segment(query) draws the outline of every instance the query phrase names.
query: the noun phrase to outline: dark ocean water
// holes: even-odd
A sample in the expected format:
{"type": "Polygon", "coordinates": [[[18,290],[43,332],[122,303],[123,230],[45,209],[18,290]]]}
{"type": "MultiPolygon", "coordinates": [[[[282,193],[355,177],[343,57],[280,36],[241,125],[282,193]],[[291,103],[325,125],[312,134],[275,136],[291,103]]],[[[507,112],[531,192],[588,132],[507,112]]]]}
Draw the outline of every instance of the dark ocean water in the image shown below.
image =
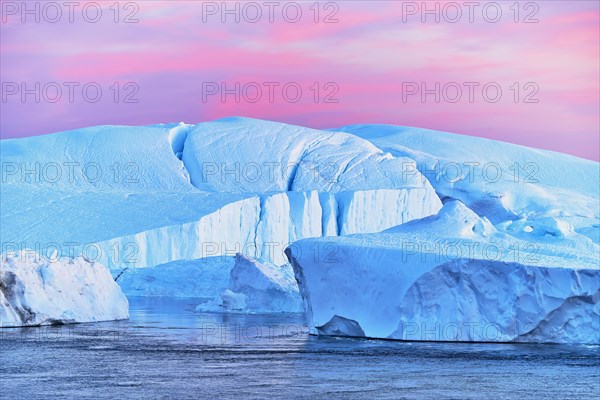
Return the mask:
{"type": "Polygon", "coordinates": [[[417,343],[313,337],[308,335],[302,315],[252,316],[221,314],[197,314],[192,311],[198,302],[192,299],[181,300],[132,298],[130,321],[38,328],[0,329],[0,393],[2,399],[76,398],[80,399],[117,398],[133,399],[176,398],[199,398],[222,399],[233,398],[322,399],[326,398],[357,399],[595,399],[600,398],[600,348],[595,346],[417,343]]]}

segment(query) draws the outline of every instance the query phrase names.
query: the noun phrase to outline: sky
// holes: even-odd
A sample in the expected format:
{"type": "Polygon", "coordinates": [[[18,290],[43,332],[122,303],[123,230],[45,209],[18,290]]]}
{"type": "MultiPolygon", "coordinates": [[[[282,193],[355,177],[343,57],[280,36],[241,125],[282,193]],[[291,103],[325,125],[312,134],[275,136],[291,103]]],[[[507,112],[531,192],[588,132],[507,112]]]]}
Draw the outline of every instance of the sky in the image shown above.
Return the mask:
{"type": "Polygon", "coordinates": [[[0,48],[0,79],[2,83],[0,137],[4,139],[36,135],[95,125],[140,125],[167,122],[196,123],[234,115],[273,120],[316,128],[332,128],[352,124],[377,123],[420,127],[489,138],[600,160],[600,6],[598,1],[427,1],[250,2],[152,1],[76,1],[65,7],[65,2],[1,1],[0,48]]]}

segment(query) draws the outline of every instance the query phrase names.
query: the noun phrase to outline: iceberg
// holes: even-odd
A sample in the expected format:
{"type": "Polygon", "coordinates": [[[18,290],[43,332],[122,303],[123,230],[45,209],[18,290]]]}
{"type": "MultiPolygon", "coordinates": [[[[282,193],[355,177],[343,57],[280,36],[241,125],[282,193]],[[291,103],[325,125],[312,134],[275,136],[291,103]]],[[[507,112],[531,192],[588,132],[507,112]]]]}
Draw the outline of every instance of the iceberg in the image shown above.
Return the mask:
{"type": "Polygon", "coordinates": [[[275,266],[271,264],[264,264],[254,259],[238,253],[235,258],[235,263],[230,273],[230,280],[228,286],[220,295],[220,301],[209,302],[198,305],[195,311],[223,311],[253,313],[272,313],[287,312],[298,313],[303,311],[302,302],[291,265],[287,264],[280,266],[275,266]]]}
{"type": "Polygon", "coordinates": [[[435,341],[596,343],[600,343],[600,268],[598,264],[598,247],[591,239],[581,236],[569,246],[558,246],[552,243],[523,241],[497,230],[487,218],[480,217],[457,200],[446,203],[437,215],[406,223],[380,233],[351,235],[343,237],[306,239],[295,243],[286,250],[299,284],[309,325],[315,334],[334,334],[344,336],[362,336],[372,338],[435,341]],[[317,250],[330,248],[327,254],[317,250]]]}
{"type": "Polygon", "coordinates": [[[202,259],[184,260],[175,261],[151,267],[141,268],[126,267],[122,269],[113,269],[112,274],[126,296],[153,297],[200,298],[206,301],[212,301],[220,296],[223,291],[228,287],[230,274],[234,264],[234,257],[225,256],[207,257],[202,259]]]}
{"type": "MultiPolygon", "coordinates": [[[[303,307],[316,334],[428,341],[436,329],[435,340],[598,342],[598,258],[600,239],[600,170],[597,163],[565,155],[473,137],[387,125],[355,125],[325,131],[249,118],[234,117],[196,124],[173,123],[144,126],[102,126],[1,142],[2,183],[0,187],[1,253],[6,258],[30,248],[42,256],[81,260],[94,265],[105,265],[128,296],[172,296],[201,298],[197,311],[258,312],[295,312],[303,307]],[[472,324],[494,324],[482,331],[472,324]]],[[[3,291],[3,320],[17,321],[19,314],[3,291]]],[[[96,317],[81,307],[88,320],[96,317]]],[[[85,281],[88,271],[76,271],[85,281]]],[[[44,320],[53,321],[58,309],[44,320]]],[[[70,321],[67,314],[55,320],[70,321]]],[[[35,282],[23,281],[26,288],[35,282]]]]}
{"type": "Polygon", "coordinates": [[[129,296],[193,298],[201,301],[195,311],[200,312],[278,313],[283,312],[299,313],[304,310],[292,267],[289,263],[278,266],[268,263],[262,263],[251,257],[239,253],[234,257],[227,256],[211,257],[201,259],[176,261],[154,267],[142,268],[127,268],[121,271],[113,270],[113,275],[125,294],[129,296]]]}
{"type": "MultiPolygon", "coordinates": [[[[47,257],[56,252],[60,257],[75,258],[83,254],[88,260],[108,266],[127,295],[200,297],[212,303],[221,303],[229,282],[235,254],[240,253],[259,262],[262,268],[293,274],[283,250],[290,244],[303,238],[379,231],[414,219],[437,213],[442,204],[431,185],[417,176],[405,181],[402,175],[403,166],[414,167],[414,161],[385,154],[368,141],[350,134],[321,131],[278,123],[241,118],[228,118],[223,120],[192,125],[182,123],[160,124],[145,127],[107,126],[93,127],[35,137],[1,141],[2,183],[0,190],[0,206],[2,254],[31,249],[47,257]],[[253,170],[261,174],[259,182],[251,174],[253,170]]],[[[245,308],[257,311],[273,310],[284,311],[284,305],[252,305],[251,299],[259,296],[249,295],[245,308]]],[[[300,308],[297,293],[295,300],[286,303],[293,312],[300,308]]],[[[239,287],[232,285],[232,291],[240,298],[239,287]]]]}
{"type": "Polygon", "coordinates": [[[54,258],[49,259],[41,256],[34,252],[29,251],[8,255],[0,261],[0,327],[11,327],[121,320],[128,318],[128,301],[106,267],[97,263],[92,263],[80,257],[74,259],[54,258]]]}

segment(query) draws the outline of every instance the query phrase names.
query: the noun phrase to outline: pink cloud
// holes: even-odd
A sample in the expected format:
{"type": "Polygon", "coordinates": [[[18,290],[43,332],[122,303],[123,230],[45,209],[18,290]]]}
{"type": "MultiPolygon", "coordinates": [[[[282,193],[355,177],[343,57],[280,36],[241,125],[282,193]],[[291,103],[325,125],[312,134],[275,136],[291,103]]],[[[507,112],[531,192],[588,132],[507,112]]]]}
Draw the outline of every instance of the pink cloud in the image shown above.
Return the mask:
{"type": "Polygon", "coordinates": [[[202,7],[193,2],[140,2],[136,24],[117,24],[109,19],[97,23],[23,24],[13,18],[0,26],[2,81],[11,82],[98,82],[106,92],[101,102],[22,102],[14,95],[4,104],[0,126],[2,138],[30,135],[102,123],[137,124],[182,120],[197,122],[232,115],[245,115],[322,128],[354,123],[387,123],[411,125],[475,135],[561,151],[596,160],[600,159],[598,134],[600,77],[599,6],[594,2],[539,2],[538,24],[516,24],[509,19],[493,25],[480,19],[473,23],[421,23],[418,17],[403,23],[401,6],[394,2],[340,2],[332,24],[315,23],[308,3],[304,3],[305,18],[294,24],[279,18],[273,23],[222,23],[218,16],[203,20],[202,7]],[[501,101],[493,105],[481,99],[472,103],[402,101],[402,82],[448,83],[449,82],[497,82],[506,91],[501,101]],[[215,101],[202,102],[202,82],[224,82],[228,85],[271,82],[297,82],[305,92],[301,102],[291,103],[284,100],[251,102],[215,101]],[[514,103],[509,87],[514,83],[535,82],[539,87],[539,104],[514,103]],[[139,85],[137,105],[111,101],[110,85],[132,81],[139,85]],[[316,82],[321,86],[332,81],[339,86],[338,103],[311,102],[310,86],[316,82]]]}

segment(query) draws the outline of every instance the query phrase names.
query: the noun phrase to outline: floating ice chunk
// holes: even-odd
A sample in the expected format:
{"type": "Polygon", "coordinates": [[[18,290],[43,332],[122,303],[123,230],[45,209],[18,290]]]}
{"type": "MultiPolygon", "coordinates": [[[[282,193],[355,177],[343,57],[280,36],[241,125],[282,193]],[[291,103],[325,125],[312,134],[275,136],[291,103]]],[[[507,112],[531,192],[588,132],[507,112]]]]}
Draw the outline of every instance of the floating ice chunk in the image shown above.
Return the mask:
{"type": "Polygon", "coordinates": [[[108,269],[101,264],[88,262],[85,258],[49,260],[33,252],[20,252],[9,256],[0,261],[0,327],[15,326],[25,326],[102,321],[128,319],[128,302],[118,285],[114,281],[108,269]]]}
{"type": "Polygon", "coordinates": [[[332,319],[322,326],[316,328],[319,334],[333,336],[361,337],[365,337],[365,334],[358,322],[334,315],[332,319]]]}
{"type": "Polygon", "coordinates": [[[201,304],[197,307],[196,311],[220,311],[225,310],[255,313],[292,312],[302,312],[302,302],[291,266],[287,264],[277,266],[261,263],[254,259],[238,254],[235,258],[235,264],[231,272],[229,286],[221,295],[222,302],[201,304]]]}

